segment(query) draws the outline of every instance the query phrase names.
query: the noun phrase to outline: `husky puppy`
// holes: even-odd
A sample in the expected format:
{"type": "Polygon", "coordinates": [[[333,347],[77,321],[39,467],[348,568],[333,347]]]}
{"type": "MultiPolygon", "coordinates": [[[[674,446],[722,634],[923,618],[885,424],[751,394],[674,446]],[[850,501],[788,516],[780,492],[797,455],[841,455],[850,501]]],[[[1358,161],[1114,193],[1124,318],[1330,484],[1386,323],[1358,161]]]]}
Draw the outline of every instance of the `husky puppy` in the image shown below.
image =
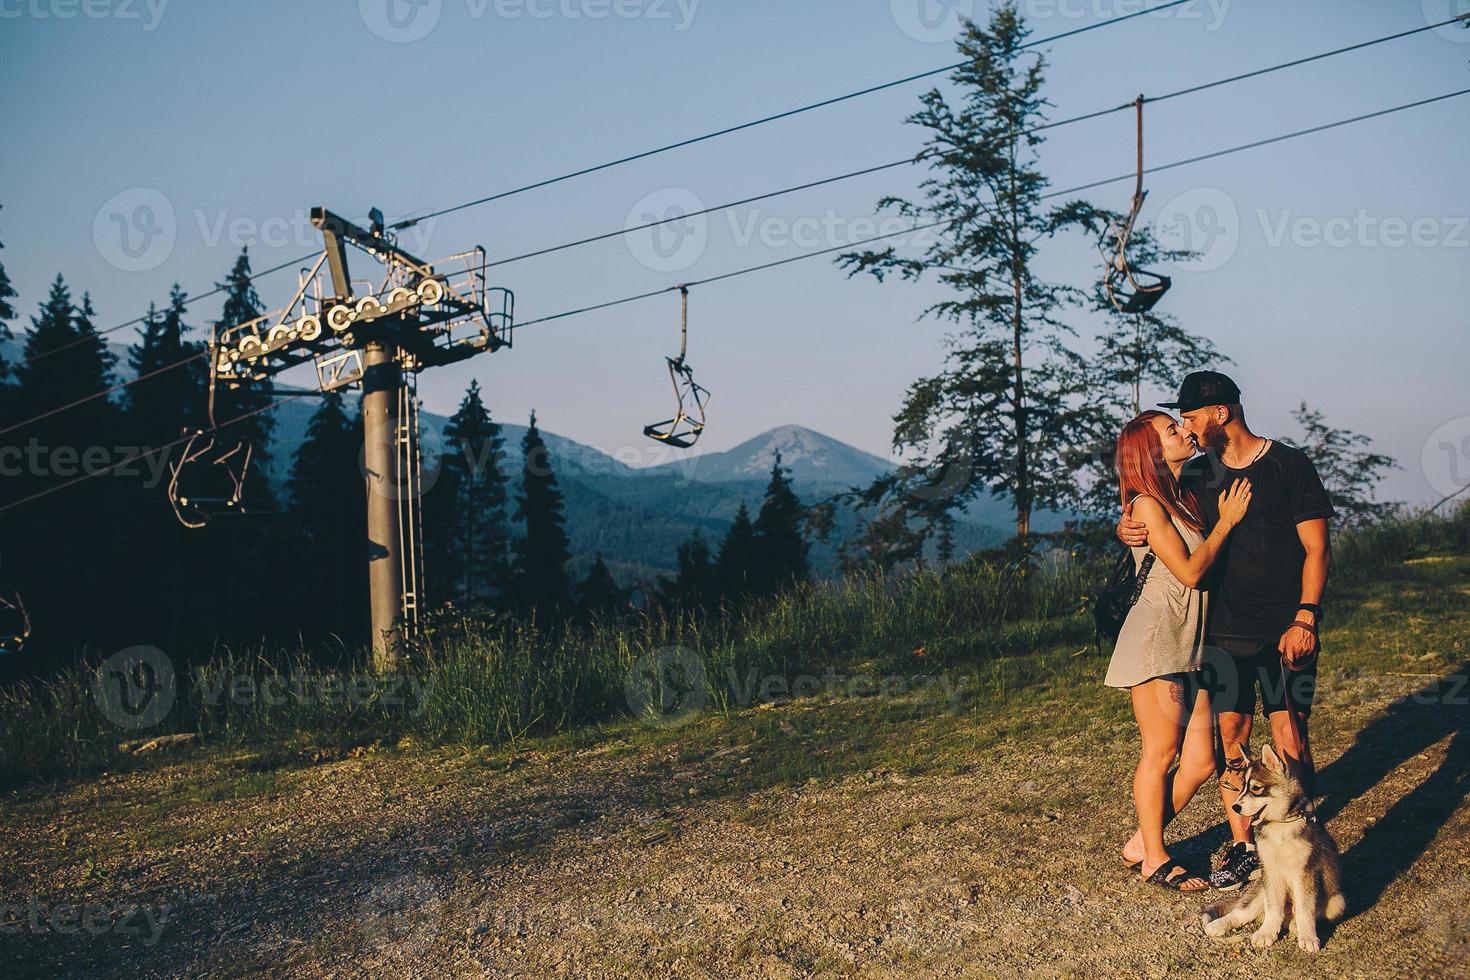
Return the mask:
{"type": "Polygon", "coordinates": [[[1311,819],[1310,801],[1293,763],[1279,756],[1269,744],[1258,761],[1249,758],[1240,794],[1231,807],[1236,813],[1250,815],[1263,875],[1233,901],[1212,905],[1202,912],[1202,924],[1208,936],[1217,937],[1261,919],[1261,924],[1250,939],[1255,947],[1269,947],[1280,937],[1288,905],[1292,907],[1298,945],[1306,952],[1318,952],[1317,918],[1335,921],[1345,912],[1338,849],[1331,836],[1311,819]]]}

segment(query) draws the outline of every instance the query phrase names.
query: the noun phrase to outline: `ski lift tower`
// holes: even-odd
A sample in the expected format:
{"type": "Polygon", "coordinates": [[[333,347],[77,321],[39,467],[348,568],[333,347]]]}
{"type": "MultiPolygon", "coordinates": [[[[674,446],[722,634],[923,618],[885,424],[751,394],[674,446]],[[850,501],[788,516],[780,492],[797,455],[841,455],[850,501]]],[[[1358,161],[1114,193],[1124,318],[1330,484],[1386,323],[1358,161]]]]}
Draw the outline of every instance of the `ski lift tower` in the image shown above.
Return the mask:
{"type": "Polygon", "coordinates": [[[419,372],[512,345],[514,298],[510,290],[487,285],[487,254],[482,246],[429,263],[401,249],[378,208],[372,209],[367,230],[321,207],[311,209],[310,220],[323,236],[324,250],[310,269],[303,269],[294,296],[284,309],[217,331],[209,346],[211,389],[260,382],[311,361],[322,392],[361,387],[364,446],[361,462],[366,484],[371,630],[375,668],[386,671],[400,666],[403,637],[416,629],[423,585],[420,465],[416,386],[419,372]],[[366,253],[382,265],[381,280],[352,280],[348,266],[348,245],[366,253]]]}

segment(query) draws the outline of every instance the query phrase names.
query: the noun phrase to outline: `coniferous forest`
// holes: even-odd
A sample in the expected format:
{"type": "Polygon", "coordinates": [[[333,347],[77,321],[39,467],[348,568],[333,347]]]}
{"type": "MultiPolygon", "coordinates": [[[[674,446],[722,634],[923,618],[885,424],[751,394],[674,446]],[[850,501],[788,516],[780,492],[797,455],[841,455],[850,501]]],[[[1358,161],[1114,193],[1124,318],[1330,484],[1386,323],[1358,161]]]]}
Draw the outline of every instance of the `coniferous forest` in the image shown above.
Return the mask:
{"type": "MultiPolygon", "coordinates": [[[[126,354],[126,373],[96,324],[91,299],[57,275],[40,307],[25,318],[12,305],[16,295],[0,263],[0,340],[17,355],[0,361],[0,458],[6,462],[0,515],[0,596],[18,596],[32,627],[25,654],[0,664],[7,677],[44,674],[86,655],[142,644],[206,657],[221,647],[302,646],[326,657],[358,650],[368,641],[366,511],[361,461],[362,433],[356,393],[330,392],[312,400],[310,424],[285,465],[285,485],[275,491],[265,477],[272,464],[273,422],[270,393],[247,386],[216,390],[215,419],[245,418],[219,433],[220,444],[250,447],[241,512],[192,529],[179,522],[165,492],[173,467],[190,448],[187,436],[208,425],[208,390],[201,363],[210,329],[258,316],[264,309],[251,281],[250,255],[242,251],[220,284],[215,315],[175,286],[161,307],[149,307],[126,354]]],[[[532,416],[518,453],[511,453],[476,381],[471,383],[443,432],[433,480],[422,495],[425,604],[433,613],[607,621],[650,607],[708,609],[764,596],[808,578],[806,511],[778,460],[763,502],[753,518],[743,505],[726,536],[707,542],[698,530],[669,557],[676,574],[620,582],[600,551],[576,574],[555,463],[532,416]]]]}

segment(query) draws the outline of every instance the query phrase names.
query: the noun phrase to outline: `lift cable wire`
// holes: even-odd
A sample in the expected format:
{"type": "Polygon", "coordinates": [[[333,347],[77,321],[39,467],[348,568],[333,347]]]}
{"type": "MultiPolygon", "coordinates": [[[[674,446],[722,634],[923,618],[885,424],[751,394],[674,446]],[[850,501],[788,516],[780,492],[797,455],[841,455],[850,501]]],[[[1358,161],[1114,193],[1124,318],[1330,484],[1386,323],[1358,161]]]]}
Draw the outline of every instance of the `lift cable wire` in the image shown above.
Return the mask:
{"type": "MultiPolygon", "coordinates": [[[[1216,159],[1220,157],[1277,143],[1333,129],[1370,119],[1374,119],[1422,106],[1462,96],[1470,96],[1470,88],[1461,88],[1461,90],[1439,96],[1425,98],[1385,109],[1381,109],[1346,119],[1342,119],[1305,129],[1301,129],[1261,140],[1212,151],[1189,158],[1144,168],[1144,173],[1158,173],[1168,170],[1216,159]]],[[[850,243],[817,251],[808,251],[797,256],[791,256],[744,269],[738,269],[705,279],[696,279],[681,285],[691,288],[722,281],[755,272],[759,272],[805,259],[814,259],[818,256],[827,256],[838,251],[845,251],[888,238],[895,238],[944,225],[944,219],[937,222],[930,222],[923,225],[915,225],[900,230],[850,243]]],[[[670,292],[678,291],[679,287],[666,287],[621,298],[574,310],[568,310],[531,320],[524,320],[516,325],[517,329],[541,323],[545,323],[584,313],[591,313],[596,310],[604,310],[627,303],[633,303],[670,292]]],[[[1094,189],[1109,184],[1116,184],[1120,181],[1133,181],[1137,172],[1130,172],[1079,185],[1059,191],[1049,191],[1041,196],[1042,200],[1047,200],[1094,189]]]]}
{"type": "MultiPolygon", "coordinates": [[[[486,268],[498,267],[622,236],[690,218],[697,217],[916,163],[921,158],[916,156],[813,181],[692,212],[532,251],[489,263],[486,268]]],[[[1469,13],[1434,24],[1385,36],[1152,97],[1144,96],[1144,104],[1164,101],[1257,77],[1409,36],[1470,18],[1469,13]]],[[[118,391],[201,357],[201,353],[48,411],[0,430],[3,435],[75,406],[118,391]]],[[[1134,107],[1136,103],[1131,102],[1039,125],[1016,134],[1021,136],[1099,118],[1134,107]]],[[[246,277],[250,281],[308,260],[310,255],[246,277]]],[[[32,362],[84,342],[87,338],[80,338],[37,355],[32,362]]],[[[225,287],[216,287],[210,291],[188,299],[185,305],[221,292],[225,287]]],[[[98,336],[141,322],[146,316],[98,332],[98,336]]],[[[1161,168],[1149,168],[1148,173],[1161,168]]]]}
{"type": "MultiPolygon", "coordinates": [[[[901,78],[680,141],[552,178],[543,180],[397,222],[391,226],[395,231],[410,227],[418,222],[456,212],[552,185],[735,133],[952,71],[970,62],[960,62],[901,78]]],[[[1192,0],[1172,0],[1165,3],[1029,42],[1020,46],[1022,51],[1179,6],[1192,0]]]]}
{"type": "MultiPolygon", "coordinates": [[[[251,283],[272,274],[303,263],[312,259],[318,253],[312,253],[238,279],[230,284],[218,285],[207,291],[194,296],[186,295],[180,307],[185,309],[199,301],[224,292],[232,286],[243,283],[251,283]]],[[[90,341],[128,327],[146,322],[149,317],[148,313],[129,320],[43,351],[25,360],[24,364],[32,364],[90,341]]]]}
{"type": "MultiPolygon", "coordinates": [[[[435,211],[401,219],[389,226],[389,230],[404,230],[424,221],[581,177],[756,127],[951,71],[968,63],[961,62],[877,85],[656,148],[435,211]]],[[[1195,0],[1173,0],[1162,4],[1026,43],[1020,48],[1029,49],[1188,3],[1195,0]]],[[[249,282],[311,259],[310,254],[243,278],[249,282]]],[[[101,336],[143,322],[147,317],[141,316],[97,332],[101,336]]],[[[83,343],[89,338],[79,339],[38,354],[31,362],[83,343]]],[[[228,287],[216,287],[209,291],[189,298],[186,304],[218,294],[228,287]]]]}
{"type": "MultiPolygon", "coordinates": [[[[489,263],[487,267],[497,267],[638,232],[674,222],[717,212],[920,162],[921,155],[902,159],[714,206],[517,255],[489,263]]],[[[1452,23],[1462,18],[1453,18],[1443,22],[1375,39],[1155,96],[1143,96],[1143,104],[1159,102],[1257,77],[1419,33],[1452,23]]],[[[1136,107],[1136,101],[1130,101],[1116,106],[1046,123],[1018,132],[1014,138],[1024,137],[1045,130],[1096,119],[1136,107]]]]}
{"type": "MultiPolygon", "coordinates": [[[[1303,129],[1144,169],[1143,174],[1157,173],[1341,127],[1470,94],[1470,88],[1452,92],[1303,129]]],[[[810,252],[702,280],[685,283],[689,287],[707,284],[805,259],[833,253],[894,237],[936,227],[945,222],[936,222],[907,228],[898,231],[819,251],[810,252]]],[[[204,351],[182,360],[49,411],[0,431],[3,435],[39,419],[50,416],[198,359],[204,351]]],[[[518,328],[621,305],[677,290],[679,286],[671,286],[608,302],[519,323],[518,328]]],[[[1045,199],[1073,194],[1136,177],[1136,172],[1102,179],[1041,195],[1045,199]]],[[[17,504],[0,507],[1,513],[17,504]]],[[[1130,108],[1134,103],[1129,103],[1119,108],[1130,108]]]]}
{"type": "MultiPolygon", "coordinates": [[[[37,492],[19,500],[0,506],[0,514],[87,480],[110,473],[122,467],[186,444],[195,437],[191,434],[161,445],[130,454],[117,462],[101,469],[85,473],[66,482],[37,492]]],[[[317,395],[315,391],[305,391],[278,400],[228,419],[216,426],[215,430],[224,428],[302,398],[317,395]]]]}
{"type": "Polygon", "coordinates": [[[194,354],[170,363],[105,389],[52,408],[0,430],[0,436],[59,414],[63,412],[125,389],[133,385],[186,365],[207,356],[207,350],[200,350],[194,354]]]}
{"type": "MultiPolygon", "coordinates": [[[[391,226],[395,230],[402,230],[422,221],[506,198],[747,129],[953,70],[966,64],[961,62],[742,124],[577,171],[418,216],[402,219],[391,226]]],[[[1160,101],[1256,77],[1289,67],[1294,67],[1457,23],[1470,21],[1470,14],[1462,14],[1446,20],[1307,57],[1151,98],[1144,101],[1160,101]]],[[[1192,0],[1175,1],[1027,43],[1023,49],[1041,45],[1183,4],[1192,0]]],[[[243,278],[250,282],[309,260],[312,256],[306,255],[243,278]]],[[[85,342],[87,338],[80,339],[43,352],[30,359],[30,363],[85,342]]],[[[1118,107],[1037,128],[1049,128],[1118,111],[1127,106],[1118,107]]],[[[98,337],[144,322],[145,315],[97,332],[98,337]]],[[[188,298],[184,305],[218,294],[228,287],[218,287],[188,298]]]]}
{"type": "MultiPolygon", "coordinates": [[[[645,230],[665,224],[835,183],[918,162],[919,157],[908,158],[802,184],[689,213],[533,251],[490,263],[487,267],[497,267],[645,230]]],[[[1145,103],[1160,102],[1261,76],[1399,39],[1470,19],[1469,13],[1439,22],[1178,90],[1144,99],[1145,103]]],[[[396,223],[392,227],[399,230],[418,221],[500,199],[688,144],[681,143],[521,188],[396,223]]],[[[1103,117],[1133,107],[1135,103],[1129,102],[1116,106],[1042,124],[1017,134],[1021,136],[1103,117]]],[[[106,395],[195,359],[192,357],[78,400],[73,406],[106,395]]],[[[242,279],[248,283],[310,260],[313,256],[307,255],[269,268],[242,279]]],[[[83,337],[35,355],[26,363],[32,363],[84,343],[91,338],[83,337]]],[[[0,430],[1,436],[72,406],[64,406],[0,430]]],[[[217,286],[207,292],[186,298],[183,307],[225,291],[229,286],[217,286]]],[[[102,336],[145,321],[146,315],[96,332],[95,336],[102,336]]],[[[1056,40],[1071,34],[1062,34],[1045,40],[1056,40]]],[[[698,138],[709,139],[728,131],[698,138]]],[[[1104,26],[1108,21],[1085,29],[1104,26]]]]}

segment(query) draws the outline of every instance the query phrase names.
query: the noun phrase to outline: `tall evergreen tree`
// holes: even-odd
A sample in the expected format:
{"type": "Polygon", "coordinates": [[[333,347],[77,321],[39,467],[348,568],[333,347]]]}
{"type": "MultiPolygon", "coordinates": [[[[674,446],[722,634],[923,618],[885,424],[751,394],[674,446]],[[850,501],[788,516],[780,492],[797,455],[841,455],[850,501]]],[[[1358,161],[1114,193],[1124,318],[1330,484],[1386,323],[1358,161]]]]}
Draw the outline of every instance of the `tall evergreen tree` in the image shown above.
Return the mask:
{"type": "Polygon", "coordinates": [[[949,350],[943,370],[913,383],[895,420],[894,447],[911,462],[865,489],[862,504],[890,508],[919,520],[921,536],[935,530],[939,516],[987,493],[1003,495],[1014,505],[1016,536],[1026,538],[1035,508],[1067,504],[1074,491],[1069,448],[1108,423],[1090,402],[1086,362],[1068,346],[1070,331],[1057,317],[1061,308],[1085,300],[1084,291],[1041,279],[1035,265],[1040,245],[1071,226],[1098,233],[1109,215],[1080,200],[1044,208],[1047,179],[1039,169],[1045,60],[1025,47],[1029,33],[1013,1],[998,5],[985,29],[969,21],[958,44],[963,60],[950,76],[959,94],[955,104],[936,88],[921,96],[922,108],[907,120],[929,131],[919,160],[930,165],[934,174],[923,182],[920,202],[890,196],[879,203],[914,221],[941,222],[933,243],[917,256],[901,256],[896,248],[843,254],[839,260],[852,274],[895,275],[914,281],[931,272],[955,293],[924,311],[959,327],[945,339],[949,350]]]}
{"type": "MultiPolygon", "coordinates": [[[[272,399],[262,386],[248,383],[233,389],[223,387],[217,388],[215,400],[215,421],[221,425],[237,418],[227,429],[230,438],[249,442],[253,451],[251,470],[247,475],[243,504],[248,510],[265,511],[273,509],[274,499],[266,475],[270,467],[274,422],[271,412],[263,410],[272,399]],[[258,413],[241,418],[252,412],[258,413]]],[[[224,283],[215,284],[226,293],[221,316],[215,324],[216,332],[259,317],[265,310],[251,280],[251,266],[247,248],[242,248],[224,283]]]]}
{"type": "Polygon", "coordinates": [[[178,438],[183,428],[202,425],[204,412],[206,367],[202,358],[179,367],[171,366],[203,352],[204,343],[187,338],[192,329],[184,321],[187,299],[176,283],[170,292],[168,308],[160,315],[152,304],[144,320],[140,341],[130,348],[128,360],[135,377],[154,375],[127,389],[127,403],[130,427],[145,445],[156,446],[178,438]]]}
{"type": "Polygon", "coordinates": [[[563,497],[553,470],[549,451],[537,427],[535,415],[532,411],[528,430],[522,442],[523,455],[522,492],[517,498],[517,510],[513,519],[524,522],[525,532],[514,544],[514,595],[523,606],[551,613],[568,605],[571,597],[566,565],[570,558],[569,540],[565,528],[563,497]]]}
{"type": "Polygon", "coordinates": [[[606,564],[603,555],[599,551],[594,563],[577,589],[580,608],[586,613],[595,616],[615,615],[623,610],[628,598],[628,591],[619,587],[606,564]]]}
{"type": "Polygon", "coordinates": [[[762,505],[754,524],[759,545],[757,566],[755,570],[758,590],[766,594],[790,588],[798,583],[807,581],[809,574],[807,558],[808,544],[803,534],[804,507],[794,492],[777,451],[762,505]]]}
{"type": "MultiPolygon", "coordinates": [[[[14,338],[9,325],[15,319],[15,311],[10,301],[17,296],[2,262],[0,265],[0,429],[4,429],[16,422],[20,417],[14,396],[9,362],[5,348],[14,338]]],[[[10,592],[20,585],[12,569],[16,557],[9,551],[7,533],[8,515],[0,515],[0,589],[10,592]]],[[[16,447],[23,438],[23,433],[0,433],[0,463],[13,457],[13,451],[7,451],[7,447],[16,447]]],[[[22,474],[0,468],[0,482],[12,482],[22,474]]],[[[0,492],[0,503],[13,495],[0,492]]],[[[0,241],[0,251],[5,247],[0,241]]]]}
{"type": "Polygon", "coordinates": [[[697,610],[708,606],[718,598],[713,560],[709,547],[697,529],[689,539],[679,545],[676,558],[678,575],[671,581],[664,579],[660,597],[664,603],[686,610],[697,610]]]}
{"type": "Polygon", "coordinates": [[[335,633],[353,641],[363,641],[369,635],[365,491],[358,461],[363,439],[360,417],[349,416],[339,391],[324,395],[308,426],[305,438],[295,453],[288,489],[291,498],[290,523],[293,529],[291,581],[312,584],[301,592],[304,604],[298,614],[306,634],[335,633]]]}
{"type": "MultiPolygon", "coordinates": [[[[15,318],[15,311],[10,301],[17,296],[3,264],[0,262],[0,419],[10,418],[5,400],[5,386],[9,383],[10,368],[2,346],[14,338],[9,325],[15,318]]],[[[0,251],[4,248],[3,242],[0,242],[0,251]]]]}
{"type": "MultiPolygon", "coordinates": [[[[16,373],[27,411],[35,414],[97,393],[113,386],[116,358],[96,330],[90,296],[84,294],[81,306],[75,306],[62,276],[58,273],[26,337],[23,363],[18,366],[16,373]]],[[[101,398],[52,417],[41,424],[49,431],[87,431],[99,423],[114,423],[117,417],[116,405],[109,399],[101,398]]]]}
{"type": "Polygon", "coordinates": [[[444,429],[439,478],[427,491],[423,503],[425,522],[426,576],[435,597],[452,597],[467,605],[504,596],[511,580],[510,530],[506,512],[508,497],[504,467],[504,442],[500,426],[492,421],[477,381],[471,381],[459,408],[444,429]]]}
{"type": "MultiPolygon", "coordinates": [[[[137,608],[131,600],[129,567],[138,557],[126,552],[119,515],[129,514],[138,485],[135,477],[94,475],[116,460],[117,435],[122,432],[119,409],[108,397],[91,399],[26,425],[10,437],[28,450],[23,474],[5,484],[10,501],[43,493],[12,514],[7,525],[7,565],[28,584],[27,600],[38,635],[55,651],[66,653],[86,643],[106,643],[134,625],[137,608]]],[[[80,306],[74,305],[64,279],[58,274],[29,329],[13,395],[18,421],[93,395],[112,386],[115,358],[97,333],[90,298],[84,295],[80,306]]]]}
{"type": "Polygon", "coordinates": [[[746,504],[741,502],[735,518],[722,543],[714,568],[715,581],[721,599],[737,601],[758,591],[759,583],[757,568],[759,560],[757,535],[746,504]]]}
{"type": "Polygon", "coordinates": [[[216,535],[182,527],[166,497],[164,466],[176,466],[186,447],[161,448],[179,439],[184,429],[203,425],[206,368],[203,358],[177,365],[203,352],[203,343],[186,338],[191,328],[184,322],[186,298],[176,283],[169,295],[169,307],[161,312],[151,303],[143,322],[141,337],[129,350],[128,361],[137,381],[124,392],[129,442],[145,447],[155,455],[148,472],[159,476],[136,487],[135,511],[120,532],[134,552],[158,554],[163,560],[142,563],[129,578],[129,585],[144,599],[138,604],[144,632],[173,650],[186,643],[206,648],[219,637],[220,627],[232,625],[233,597],[198,587],[214,581],[221,551],[213,547],[216,535]],[[174,597],[169,603],[147,600],[160,594],[174,597]]]}

